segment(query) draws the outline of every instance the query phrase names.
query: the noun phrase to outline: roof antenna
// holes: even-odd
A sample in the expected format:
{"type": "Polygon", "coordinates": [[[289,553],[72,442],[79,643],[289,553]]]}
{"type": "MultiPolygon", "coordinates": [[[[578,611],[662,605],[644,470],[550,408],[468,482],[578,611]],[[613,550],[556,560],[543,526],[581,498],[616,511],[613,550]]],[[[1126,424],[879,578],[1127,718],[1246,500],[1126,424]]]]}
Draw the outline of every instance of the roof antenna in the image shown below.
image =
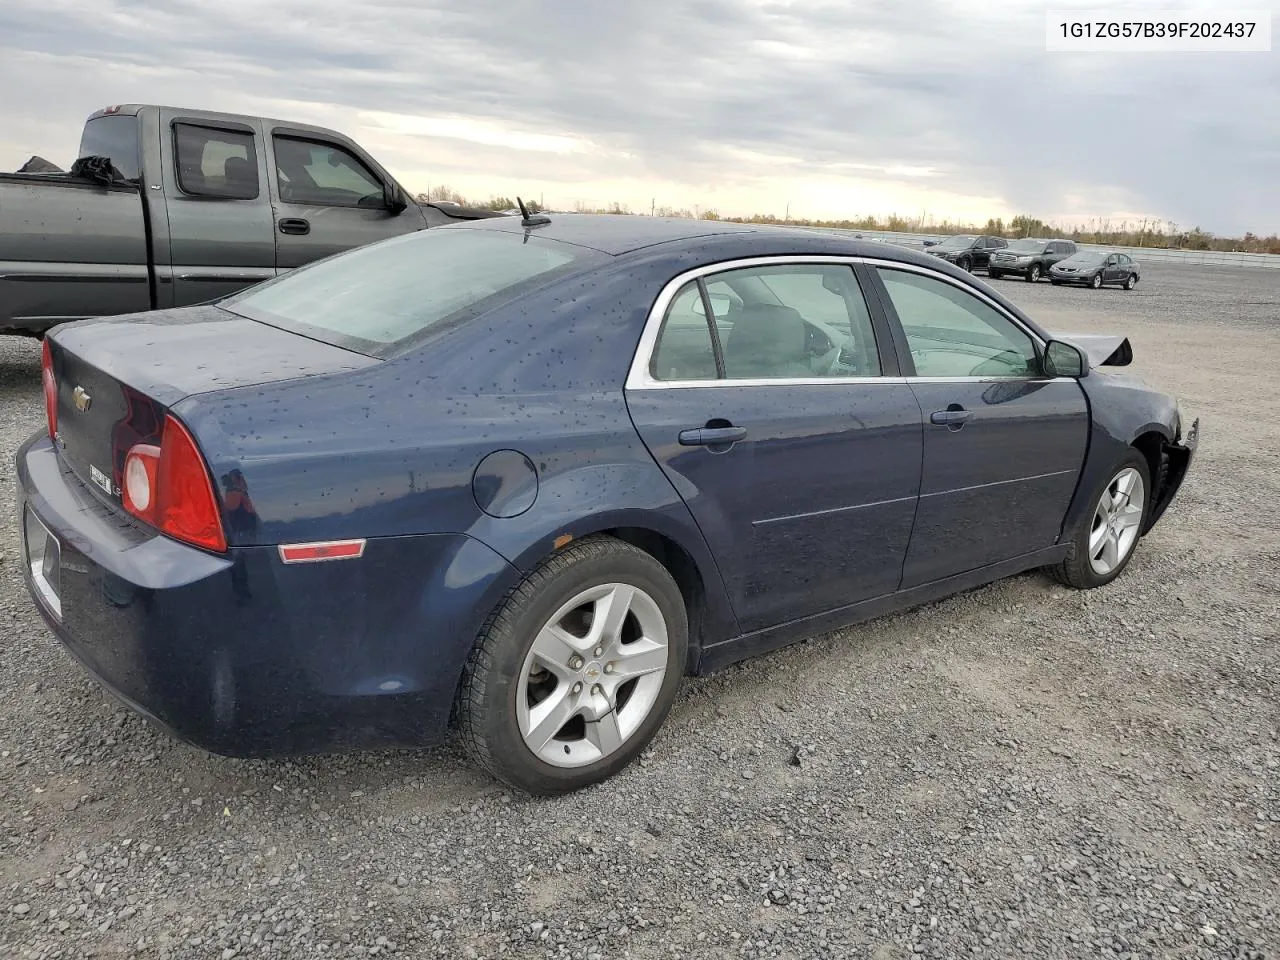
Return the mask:
{"type": "Polygon", "coordinates": [[[552,223],[550,218],[542,214],[535,215],[530,213],[523,200],[517,196],[517,203],[522,215],[522,226],[529,227],[552,223]]]}

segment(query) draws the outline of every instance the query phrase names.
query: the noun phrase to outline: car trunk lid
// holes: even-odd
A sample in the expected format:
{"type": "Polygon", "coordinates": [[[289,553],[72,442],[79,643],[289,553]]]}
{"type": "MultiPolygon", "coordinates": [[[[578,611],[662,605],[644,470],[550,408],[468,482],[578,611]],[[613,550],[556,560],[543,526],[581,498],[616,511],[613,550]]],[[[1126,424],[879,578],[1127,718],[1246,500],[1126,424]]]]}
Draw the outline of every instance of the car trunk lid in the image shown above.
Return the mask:
{"type": "Polygon", "coordinates": [[[169,408],[192,395],[286,380],[358,370],[382,361],[237,316],[212,306],[85,321],[57,328],[49,336],[57,393],[57,432],[60,455],[80,480],[113,505],[119,505],[124,459],[134,444],[158,444],[169,408]]]}

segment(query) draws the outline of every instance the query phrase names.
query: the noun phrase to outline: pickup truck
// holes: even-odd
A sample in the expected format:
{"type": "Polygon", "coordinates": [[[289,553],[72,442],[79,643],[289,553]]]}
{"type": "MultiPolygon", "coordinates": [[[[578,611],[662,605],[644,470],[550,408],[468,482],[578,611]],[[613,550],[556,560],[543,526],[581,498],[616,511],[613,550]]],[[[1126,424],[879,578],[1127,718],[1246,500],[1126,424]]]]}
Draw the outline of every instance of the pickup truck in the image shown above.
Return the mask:
{"type": "Polygon", "coordinates": [[[93,113],[85,123],[79,153],[82,160],[66,173],[0,174],[0,333],[39,335],[56,324],[92,316],[120,314],[209,302],[317,259],[378,240],[447,223],[498,215],[449,204],[416,204],[394,178],[351,139],[325,128],[256,117],[147,105],[123,105],[93,113]]]}

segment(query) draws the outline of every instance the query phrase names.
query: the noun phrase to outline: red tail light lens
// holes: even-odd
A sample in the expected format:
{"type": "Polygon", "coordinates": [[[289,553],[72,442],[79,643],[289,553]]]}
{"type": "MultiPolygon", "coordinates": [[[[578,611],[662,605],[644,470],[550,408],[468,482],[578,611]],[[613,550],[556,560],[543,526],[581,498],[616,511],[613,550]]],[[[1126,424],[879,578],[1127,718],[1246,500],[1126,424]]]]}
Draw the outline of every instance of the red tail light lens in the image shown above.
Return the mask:
{"type": "Polygon", "coordinates": [[[227,546],[216,497],[207,467],[191,435],[179,421],[169,415],[165,422],[159,447],[143,444],[134,446],[127,455],[124,469],[122,500],[125,510],[176,539],[217,552],[226,552],[227,546]]]}
{"type": "Polygon", "coordinates": [[[42,383],[50,439],[56,436],[57,430],[57,386],[52,363],[52,354],[50,341],[46,338],[43,342],[42,349],[42,383]]]}

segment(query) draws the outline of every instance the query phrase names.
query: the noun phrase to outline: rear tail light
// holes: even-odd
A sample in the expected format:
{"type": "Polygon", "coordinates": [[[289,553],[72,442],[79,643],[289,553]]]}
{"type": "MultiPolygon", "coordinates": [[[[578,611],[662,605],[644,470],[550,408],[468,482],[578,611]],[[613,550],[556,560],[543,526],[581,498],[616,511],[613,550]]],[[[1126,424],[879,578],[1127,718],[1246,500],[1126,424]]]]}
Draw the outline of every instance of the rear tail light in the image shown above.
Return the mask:
{"type": "Polygon", "coordinates": [[[47,421],[50,438],[55,438],[57,431],[57,387],[55,375],[53,369],[51,343],[46,337],[42,346],[42,382],[47,421]]]}
{"type": "Polygon", "coordinates": [[[189,432],[178,420],[169,415],[165,421],[159,447],[148,444],[135,445],[127,455],[123,472],[122,503],[128,512],[173,538],[217,552],[225,552],[227,547],[217,500],[206,464],[189,432]]]}

